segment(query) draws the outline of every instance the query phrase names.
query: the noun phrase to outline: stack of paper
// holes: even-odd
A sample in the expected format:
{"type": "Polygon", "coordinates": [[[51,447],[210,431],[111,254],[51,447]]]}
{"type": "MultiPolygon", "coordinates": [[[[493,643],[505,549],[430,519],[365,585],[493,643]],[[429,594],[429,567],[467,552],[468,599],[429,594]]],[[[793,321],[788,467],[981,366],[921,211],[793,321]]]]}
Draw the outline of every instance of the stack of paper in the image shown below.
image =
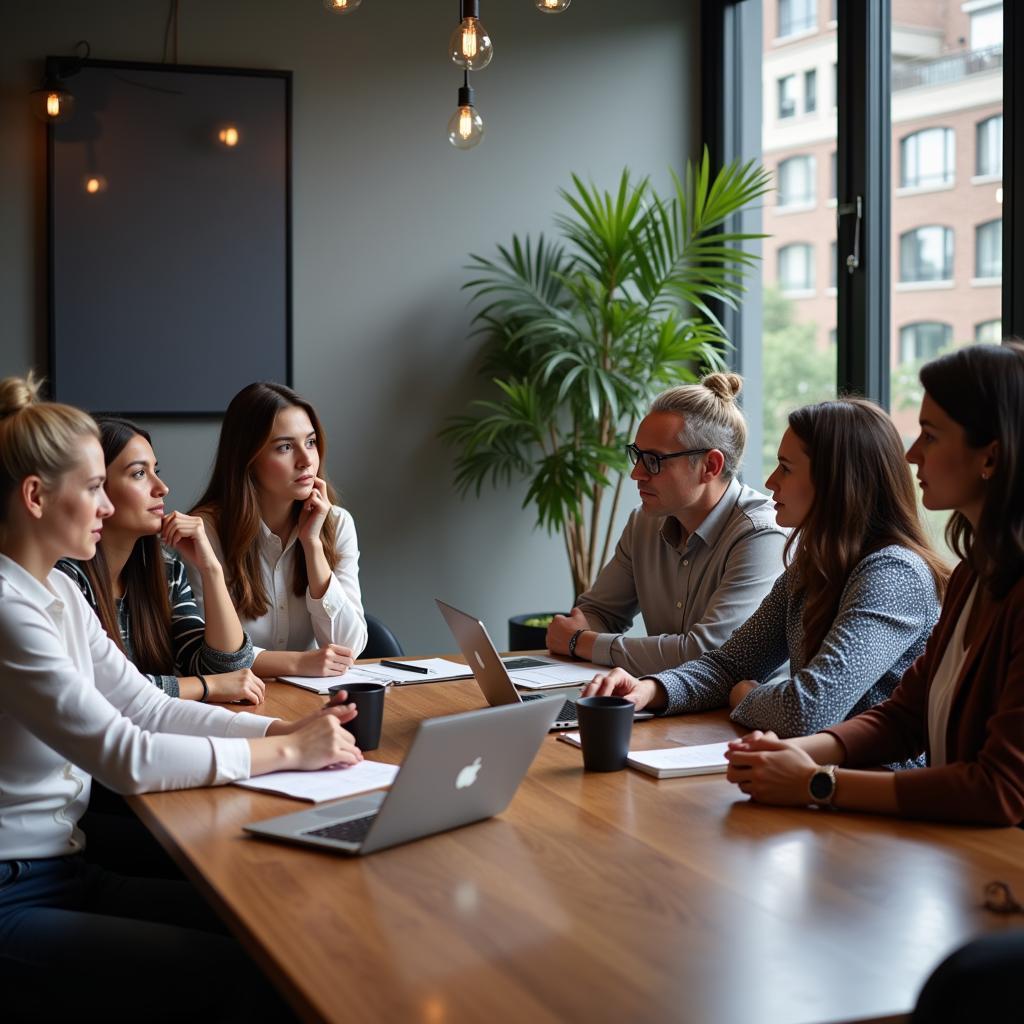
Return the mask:
{"type": "Polygon", "coordinates": [[[549,665],[520,671],[513,671],[509,674],[516,685],[528,689],[540,689],[566,686],[574,684],[580,685],[590,682],[596,674],[611,671],[608,667],[586,662],[553,662],[549,665]]]}
{"type": "Polygon", "coordinates": [[[239,786],[315,802],[337,799],[368,791],[390,787],[400,766],[365,760],[351,767],[317,771],[275,772],[236,782],[239,786]]]}
{"type": "Polygon", "coordinates": [[[413,669],[402,669],[391,665],[383,666],[377,664],[355,665],[341,675],[313,677],[301,676],[279,676],[279,680],[322,694],[328,693],[331,687],[350,682],[380,682],[386,685],[402,685],[468,678],[471,674],[466,665],[441,658],[429,658],[394,664],[407,664],[425,669],[425,672],[418,672],[413,669]]]}
{"type": "MultiPolygon", "coordinates": [[[[690,746],[678,746],[653,750],[631,751],[627,758],[627,765],[658,778],[667,778],[719,773],[725,772],[729,766],[724,754],[728,746],[727,742],[690,746]]],[[[581,745],[579,731],[559,733],[559,739],[577,747],[581,745]]]]}

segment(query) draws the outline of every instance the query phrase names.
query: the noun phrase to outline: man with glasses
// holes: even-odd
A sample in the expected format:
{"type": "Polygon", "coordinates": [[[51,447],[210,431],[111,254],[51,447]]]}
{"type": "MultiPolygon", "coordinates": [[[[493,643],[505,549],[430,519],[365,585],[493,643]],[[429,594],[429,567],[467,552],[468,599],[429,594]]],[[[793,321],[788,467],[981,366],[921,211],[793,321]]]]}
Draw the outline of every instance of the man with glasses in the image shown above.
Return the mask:
{"type": "Polygon", "coordinates": [[[604,665],[621,666],[637,677],[677,666],[721,645],[758,606],[783,568],[782,554],[787,532],[776,525],[773,503],[768,497],[740,483],[736,476],[746,443],[746,424],[735,400],[743,381],[735,374],[713,373],[697,384],[677,386],[657,396],[626,451],[633,465],[631,477],[636,483],[641,506],[632,512],[611,559],[568,616],[556,616],[546,636],[549,650],[604,665]],[[638,611],[643,617],[647,636],[626,636],[638,611]]]}

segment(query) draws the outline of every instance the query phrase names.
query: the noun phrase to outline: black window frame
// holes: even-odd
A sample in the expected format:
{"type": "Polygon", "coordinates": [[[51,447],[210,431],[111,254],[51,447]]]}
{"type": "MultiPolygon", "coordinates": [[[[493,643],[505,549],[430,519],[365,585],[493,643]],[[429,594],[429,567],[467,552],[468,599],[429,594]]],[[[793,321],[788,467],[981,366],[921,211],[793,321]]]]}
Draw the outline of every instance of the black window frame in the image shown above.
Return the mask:
{"type": "MultiPolygon", "coordinates": [[[[891,0],[838,0],[838,190],[840,275],[837,299],[838,351],[837,387],[842,391],[863,394],[889,408],[891,245],[890,216],[891,178],[890,57],[891,0]],[[844,263],[853,250],[858,196],[860,200],[859,261],[850,274],[844,263]]],[[[735,159],[761,159],[761,59],[763,26],[761,0],[701,0],[702,52],[706,73],[700,75],[703,138],[716,165],[735,159]]],[[[1014,287],[1012,282],[1024,280],[1024,65],[1013,58],[1024,55],[1024,5],[1004,3],[1003,118],[1003,206],[1002,313],[1003,337],[1024,336],[1024,287],[1014,287]]],[[[748,451],[759,451],[761,427],[761,298],[759,282],[751,281],[743,307],[722,316],[734,346],[727,355],[737,371],[752,379],[743,393],[751,433],[748,451]]],[[[729,230],[761,231],[762,218],[759,211],[736,218],[729,230]]]]}

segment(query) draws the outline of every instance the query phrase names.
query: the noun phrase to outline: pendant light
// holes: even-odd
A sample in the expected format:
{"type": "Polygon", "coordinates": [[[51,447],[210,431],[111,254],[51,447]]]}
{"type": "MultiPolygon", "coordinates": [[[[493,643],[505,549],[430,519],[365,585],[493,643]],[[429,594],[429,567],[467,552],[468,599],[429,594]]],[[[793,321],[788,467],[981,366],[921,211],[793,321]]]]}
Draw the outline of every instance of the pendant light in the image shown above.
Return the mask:
{"type": "Polygon", "coordinates": [[[481,70],[489,64],[493,56],[493,46],[489,35],[479,18],[479,0],[460,0],[460,23],[452,33],[449,44],[449,52],[451,59],[456,65],[471,71],[481,70]]]}
{"type": "Polygon", "coordinates": [[[448,137],[451,144],[456,148],[461,150],[470,149],[479,143],[484,133],[483,121],[474,104],[475,92],[468,84],[468,71],[464,75],[464,85],[458,89],[458,106],[448,123],[448,137]]]}

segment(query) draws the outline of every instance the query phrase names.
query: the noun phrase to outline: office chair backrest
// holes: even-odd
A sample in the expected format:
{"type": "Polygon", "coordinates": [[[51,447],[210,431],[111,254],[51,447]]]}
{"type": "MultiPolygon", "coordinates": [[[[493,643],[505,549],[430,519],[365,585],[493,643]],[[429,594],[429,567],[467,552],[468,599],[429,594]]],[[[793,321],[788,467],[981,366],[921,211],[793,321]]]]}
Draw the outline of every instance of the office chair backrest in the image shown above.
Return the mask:
{"type": "Polygon", "coordinates": [[[359,656],[363,658],[382,658],[404,656],[404,651],[398,639],[389,627],[382,621],[374,616],[367,614],[365,616],[368,634],[366,646],[359,656]]]}

